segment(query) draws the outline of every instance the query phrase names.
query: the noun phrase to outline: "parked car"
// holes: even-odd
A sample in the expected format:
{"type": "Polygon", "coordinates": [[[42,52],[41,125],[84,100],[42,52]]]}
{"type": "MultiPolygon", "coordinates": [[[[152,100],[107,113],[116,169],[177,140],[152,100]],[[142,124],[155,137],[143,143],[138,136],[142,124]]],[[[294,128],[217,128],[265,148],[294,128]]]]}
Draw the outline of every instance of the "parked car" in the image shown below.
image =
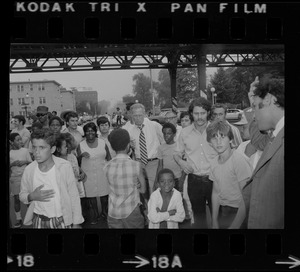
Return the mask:
{"type": "Polygon", "coordinates": [[[239,121],[242,118],[243,110],[237,109],[229,109],[227,110],[226,119],[229,120],[235,120],[239,121]]]}
{"type": "Polygon", "coordinates": [[[158,122],[159,123],[162,125],[165,123],[165,115],[167,112],[168,111],[163,111],[158,115],[153,115],[149,117],[148,116],[149,120],[158,122]]]}
{"type": "MultiPolygon", "coordinates": [[[[153,121],[155,121],[161,124],[162,126],[165,122],[165,116],[171,109],[172,108],[168,108],[166,109],[162,109],[159,115],[153,115],[149,117],[148,118],[153,121]]],[[[177,123],[180,124],[180,113],[183,111],[187,111],[187,108],[178,108],[177,119],[177,123]]]]}

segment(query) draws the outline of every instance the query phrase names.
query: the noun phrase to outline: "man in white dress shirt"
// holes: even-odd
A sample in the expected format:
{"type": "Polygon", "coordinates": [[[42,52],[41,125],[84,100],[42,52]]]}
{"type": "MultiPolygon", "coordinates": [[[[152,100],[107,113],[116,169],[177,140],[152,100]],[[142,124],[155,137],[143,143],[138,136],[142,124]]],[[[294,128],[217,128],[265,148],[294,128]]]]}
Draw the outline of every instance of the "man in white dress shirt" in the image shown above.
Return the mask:
{"type": "Polygon", "coordinates": [[[162,127],[158,122],[152,121],[145,117],[146,115],[145,108],[141,103],[137,103],[132,105],[130,109],[133,122],[134,122],[134,126],[128,130],[132,144],[133,149],[134,148],[136,160],[141,161],[146,172],[149,183],[149,193],[152,193],[158,165],[157,149],[160,144],[164,142],[162,131],[162,127]],[[145,152],[147,156],[144,160],[141,154],[140,135],[143,131],[144,136],[146,149],[143,155],[145,152]]]}

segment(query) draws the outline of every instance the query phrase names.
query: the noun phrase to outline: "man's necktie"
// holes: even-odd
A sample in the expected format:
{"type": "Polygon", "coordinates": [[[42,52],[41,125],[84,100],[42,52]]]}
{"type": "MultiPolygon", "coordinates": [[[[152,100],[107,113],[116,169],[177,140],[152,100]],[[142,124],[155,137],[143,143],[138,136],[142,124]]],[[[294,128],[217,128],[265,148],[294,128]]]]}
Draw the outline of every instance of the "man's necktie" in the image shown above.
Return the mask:
{"type": "Polygon", "coordinates": [[[147,149],[146,144],[145,135],[142,129],[143,129],[144,125],[142,124],[143,125],[139,126],[140,132],[139,139],[140,155],[141,162],[145,165],[147,165],[148,161],[147,158],[148,160],[147,149]]]}
{"type": "Polygon", "coordinates": [[[268,135],[269,133],[270,143],[271,144],[272,143],[275,137],[273,133],[273,131],[269,131],[268,135]]]}

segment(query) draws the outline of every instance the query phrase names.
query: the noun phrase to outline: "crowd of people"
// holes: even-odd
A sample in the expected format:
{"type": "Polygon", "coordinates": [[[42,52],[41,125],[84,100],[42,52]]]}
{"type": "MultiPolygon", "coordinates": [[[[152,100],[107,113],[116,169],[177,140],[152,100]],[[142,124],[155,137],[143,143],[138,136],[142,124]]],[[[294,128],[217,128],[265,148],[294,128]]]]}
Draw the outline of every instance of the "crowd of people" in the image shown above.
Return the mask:
{"type": "Polygon", "coordinates": [[[182,112],[178,123],[177,113],[171,111],[166,114],[164,125],[148,119],[144,105],[137,103],[128,103],[125,125],[117,116],[117,127],[113,128],[107,116],[101,116],[82,127],[78,125],[78,114],[73,111],[66,111],[61,114],[61,118],[54,114],[49,120],[48,109],[45,105],[37,108],[36,121],[32,124],[31,133],[24,127],[25,121],[24,116],[14,116],[15,127],[10,134],[10,191],[13,196],[16,222],[13,227],[18,228],[24,226],[34,228],[79,228],[95,225],[102,219],[106,222],[108,228],[138,228],[255,229],[282,229],[284,225],[284,83],[278,79],[257,77],[250,87],[248,95],[251,107],[243,115],[244,120],[232,125],[226,119],[227,107],[223,104],[211,104],[208,100],[202,97],[194,99],[190,104],[187,112],[182,112]],[[22,218],[20,210],[21,203],[26,204],[26,216],[22,218]]]}

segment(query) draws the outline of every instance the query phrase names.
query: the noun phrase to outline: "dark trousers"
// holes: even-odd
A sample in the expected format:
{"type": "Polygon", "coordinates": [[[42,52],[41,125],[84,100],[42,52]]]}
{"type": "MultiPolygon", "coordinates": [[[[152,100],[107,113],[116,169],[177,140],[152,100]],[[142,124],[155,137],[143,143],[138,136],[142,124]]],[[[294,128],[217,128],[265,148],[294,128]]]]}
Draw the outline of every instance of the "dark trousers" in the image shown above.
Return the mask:
{"type": "Polygon", "coordinates": [[[237,213],[238,209],[239,208],[236,208],[228,206],[220,206],[219,209],[218,218],[219,228],[222,229],[228,229],[232,223],[237,213]]]}
{"type": "Polygon", "coordinates": [[[194,224],[191,226],[194,228],[204,228],[204,229],[208,228],[206,217],[206,202],[208,202],[209,209],[212,214],[212,205],[211,201],[212,189],[212,181],[206,176],[199,176],[192,174],[188,174],[188,195],[190,199],[194,216],[194,224]]]}
{"type": "Polygon", "coordinates": [[[108,195],[104,195],[106,196],[102,196],[100,197],[101,207],[101,213],[106,219],[108,212],[108,195]]]}

